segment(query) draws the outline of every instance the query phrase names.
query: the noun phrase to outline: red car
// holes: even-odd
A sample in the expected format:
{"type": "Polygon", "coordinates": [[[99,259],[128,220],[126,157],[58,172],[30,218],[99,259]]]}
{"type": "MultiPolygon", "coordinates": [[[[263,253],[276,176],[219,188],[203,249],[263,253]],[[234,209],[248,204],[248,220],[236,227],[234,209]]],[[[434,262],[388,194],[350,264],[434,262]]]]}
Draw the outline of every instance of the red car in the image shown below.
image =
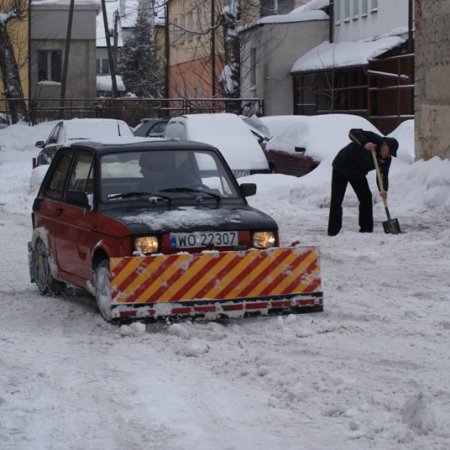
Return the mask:
{"type": "Polygon", "coordinates": [[[238,184],[219,151],[213,147],[201,143],[160,141],[122,144],[81,142],[60,149],[53,158],[33,205],[32,220],[33,232],[29,247],[30,275],[42,294],[59,295],[68,284],[88,290],[95,296],[102,316],[108,321],[177,316],[203,316],[212,317],[322,309],[317,248],[278,248],[278,225],[266,214],[249,206],[244,197],[256,193],[256,185],[249,183],[238,184]]]}

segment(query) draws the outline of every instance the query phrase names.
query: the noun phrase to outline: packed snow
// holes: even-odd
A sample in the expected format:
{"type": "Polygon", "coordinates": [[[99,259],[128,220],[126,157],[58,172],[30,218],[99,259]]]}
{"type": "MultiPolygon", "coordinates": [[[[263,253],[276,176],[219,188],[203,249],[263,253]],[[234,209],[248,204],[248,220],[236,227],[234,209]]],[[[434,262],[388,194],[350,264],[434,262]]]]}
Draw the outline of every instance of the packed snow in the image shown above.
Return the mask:
{"type": "MultiPolygon", "coordinates": [[[[28,279],[27,242],[32,234],[30,213],[38,177],[32,178],[32,158],[38,151],[33,142],[46,138],[53,124],[43,124],[31,127],[22,123],[0,130],[0,228],[3,255],[1,259],[0,380],[0,447],[5,450],[153,449],[214,450],[433,449],[450,449],[450,365],[449,270],[450,160],[409,160],[404,156],[411,152],[413,123],[409,121],[393,133],[400,141],[399,156],[392,163],[388,201],[392,216],[398,219],[403,232],[397,236],[383,233],[384,208],[376,192],[375,173],[368,175],[374,194],[375,233],[358,233],[356,198],[350,188],[345,198],[343,231],[336,237],[326,236],[330,188],[331,159],[339,148],[324,154],[318,168],[303,178],[275,174],[257,175],[239,180],[258,183],[258,193],[248,202],[270,214],[279,222],[282,246],[295,242],[320,248],[325,309],[323,313],[209,322],[110,325],[102,320],[91,297],[80,292],[61,299],[41,296],[28,279]]],[[[328,134],[335,132],[332,121],[325,127],[328,134]]]]}

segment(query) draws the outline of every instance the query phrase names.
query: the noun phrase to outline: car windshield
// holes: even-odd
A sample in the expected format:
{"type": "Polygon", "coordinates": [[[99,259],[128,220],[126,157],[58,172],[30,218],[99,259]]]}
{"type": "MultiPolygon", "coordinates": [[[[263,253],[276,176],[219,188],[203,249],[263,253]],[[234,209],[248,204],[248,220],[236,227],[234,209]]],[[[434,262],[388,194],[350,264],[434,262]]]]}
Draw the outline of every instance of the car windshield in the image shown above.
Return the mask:
{"type": "Polygon", "coordinates": [[[161,151],[150,150],[134,152],[118,152],[102,155],[100,167],[101,181],[101,201],[111,203],[125,199],[129,200],[134,198],[138,199],[144,197],[153,198],[155,202],[164,202],[177,198],[194,198],[202,201],[208,199],[217,202],[224,198],[235,198],[239,196],[220,159],[212,152],[191,150],[167,150],[161,151]]]}

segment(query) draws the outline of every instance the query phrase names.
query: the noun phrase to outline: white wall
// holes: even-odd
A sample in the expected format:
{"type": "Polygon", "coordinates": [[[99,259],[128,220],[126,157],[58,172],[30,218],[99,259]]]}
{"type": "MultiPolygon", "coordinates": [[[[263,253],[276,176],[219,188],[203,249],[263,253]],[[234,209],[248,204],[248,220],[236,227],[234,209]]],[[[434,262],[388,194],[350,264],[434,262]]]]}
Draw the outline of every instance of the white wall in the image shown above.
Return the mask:
{"type": "Polygon", "coordinates": [[[401,28],[404,31],[408,29],[408,0],[368,0],[335,0],[335,42],[360,40],[366,38],[382,35],[401,28]],[[361,14],[363,1],[367,1],[367,6],[368,13],[365,15],[361,14]],[[345,13],[347,4],[350,12],[349,18],[345,13]],[[355,16],[355,4],[357,7],[357,13],[355,16]],[[377,5],[376,9],[373,5],[377,5]]]}
{"type": "Polygon", "coordinates": [[[307,52],[328,38],[328,20],[317,20],[289,23],[274,23],[256,27],[246,32],[241,34],[241,96],[246,98],[257,97],[264,99],[264,109],[266,115],[293,114],[293,81],[290,71],[295,61],[307,52]],[[256,49],[256,84],[252,86],[250,74],[250,59],[249,55],[252,48],[256,49]]]}
{"type": "MultiPolygon", "coordinates": [[[[69,11],[69,2],[56,2],[54,3],[32,3],[31,16],[31,39],[65,39],[67,34],[69,11]]],[[[96,25],[95,18],[98,11],[98,5],[94,0],[88,1],[79,1],[74,3],[74,11],[72,27],[72,39],[96,39],[96,25]]]]}

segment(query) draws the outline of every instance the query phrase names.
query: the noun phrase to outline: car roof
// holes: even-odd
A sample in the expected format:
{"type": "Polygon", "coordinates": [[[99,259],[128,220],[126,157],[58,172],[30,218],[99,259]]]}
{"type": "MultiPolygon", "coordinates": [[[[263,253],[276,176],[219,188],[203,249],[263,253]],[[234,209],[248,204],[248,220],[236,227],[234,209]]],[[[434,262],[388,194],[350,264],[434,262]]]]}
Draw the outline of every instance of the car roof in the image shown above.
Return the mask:
{"type": "Polygon", "coordinates": [[[93,150],[99,155],[109,153],[116,151],[125,152],[134,152],[148,150],[201,150],[214,152],[220,154],[220,152],[214,147],[208,144],[191,141],[175,141],[157,140],[153,141],[137,139],[136,141],[132,140],[123,140],[126,142],[121,142],[118,140],[107,142],[81,141],[71,145],[70,148],[77,148],[93,150]]]}

